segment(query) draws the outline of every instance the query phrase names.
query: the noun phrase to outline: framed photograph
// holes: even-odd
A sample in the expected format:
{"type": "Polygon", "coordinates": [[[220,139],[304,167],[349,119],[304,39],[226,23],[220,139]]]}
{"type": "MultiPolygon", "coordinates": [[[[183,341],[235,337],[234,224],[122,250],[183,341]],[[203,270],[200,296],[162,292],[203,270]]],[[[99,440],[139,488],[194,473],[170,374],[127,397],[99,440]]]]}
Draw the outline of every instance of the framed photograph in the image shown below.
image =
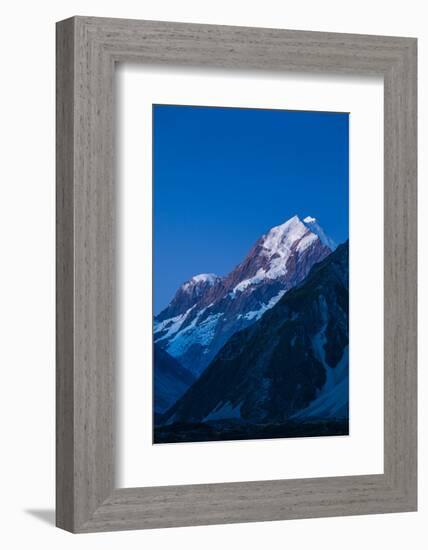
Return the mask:
{"type": "Polygon", "coordinates": [[[265,109],[209,107],[158,104],[153,106],[154,327],[153,387],[154,443],[166,443],[319,436],[349,435],[348,318],[348,164],[349,114],[265,109]],[[299,213],[313,208],[327,223],[340,245],[327,234],[315,217],[299,213]],[[199,272],[210,265],[223,274],[199,272]]]}
{"type": "Polygon", "coordinates": [[[57,526],[72,532],[86,532],[412,511],[417,509],[416,244],[416,39],[407,38],[80,17],[57,23],[57,526]]]}

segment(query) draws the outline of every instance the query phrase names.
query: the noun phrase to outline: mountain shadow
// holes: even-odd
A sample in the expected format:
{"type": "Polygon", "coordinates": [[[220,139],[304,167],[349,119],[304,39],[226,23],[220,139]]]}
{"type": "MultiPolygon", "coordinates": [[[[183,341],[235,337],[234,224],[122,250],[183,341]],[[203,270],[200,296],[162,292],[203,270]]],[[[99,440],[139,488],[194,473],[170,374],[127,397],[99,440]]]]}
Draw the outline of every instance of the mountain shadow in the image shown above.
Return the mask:
{"type": "Polygon", "coordinates": [[[193,374],[185,368],[175,359],[154,343],[154,411],[156,415],[163,413],[175,403],[184,393],[195,380],[193,374]]]}
{"type": "Polygon", "coordinates": [[[261,319],[248,328],[233,335],[202,374],[187,391],[160,419],[154,435],[155,442],[193,441],[233,439],[246,439],[262,437],[293,437],[319,435],[343,435],[348,433],[348,300],[349,288],[348,265],[348,242],[341,245],[325,259],[313,267],[305,280],[299,285],[286,293],[273,308],[265,312],[261,319]]]}
{"type": "Polygon", "coordinates": [[[227,276],[223,277],[210,273],[196,275],[179,287],[171,303],[154,318],[154,341],[198,377],[201,374],[233,334],[251,325],[262,317],[265,311],[273,307],[285,293],[305,279],[313,265],[325,258],[335,249],[335,244],[324,232],[314,218],[308,217],[302,220],[296,215],[280,225],[272,228],[256,241],[246,256],[227,276]]]}

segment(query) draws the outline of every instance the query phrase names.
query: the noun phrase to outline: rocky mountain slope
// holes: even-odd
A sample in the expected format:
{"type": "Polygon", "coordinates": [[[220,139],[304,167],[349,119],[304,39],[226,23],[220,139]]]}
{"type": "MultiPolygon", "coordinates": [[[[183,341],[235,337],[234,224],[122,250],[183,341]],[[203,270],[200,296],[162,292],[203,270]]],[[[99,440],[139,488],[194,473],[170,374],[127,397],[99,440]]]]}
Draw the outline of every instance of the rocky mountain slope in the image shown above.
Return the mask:
{"type": "Polygon", "coordinates": [[[229,418],[253,424],[279,424],[295,419],[311,418],[348,419],[348,243],[340,246],[324,260],[314,266],[304,282],[286,293],[271,310],[266,312],[261,319],[246,329],[234,334],[208,367],[178,402],[169,409],[162,419],[162,424],[203,422],[207,423],[229,418]]]}
{"type": "Polygon", "coordinates": [[[154,339],[158,346],[177,359],[196,376],[200,375],[217,353],[233,334],[249,326],[261,318],[263,314],[280,300],[285,292],[297,285],[306,277],[313,265],[328,256],[335,247],[333,240],[329,239],[314,218],[308,217],[302,221],[297,215],[282,224],[275,227],[257,240],[245,258],[231,273],[224,277],[211,274],[201,274],[192,278],[180,287],[170,304],[154,319],[154,339]]]}

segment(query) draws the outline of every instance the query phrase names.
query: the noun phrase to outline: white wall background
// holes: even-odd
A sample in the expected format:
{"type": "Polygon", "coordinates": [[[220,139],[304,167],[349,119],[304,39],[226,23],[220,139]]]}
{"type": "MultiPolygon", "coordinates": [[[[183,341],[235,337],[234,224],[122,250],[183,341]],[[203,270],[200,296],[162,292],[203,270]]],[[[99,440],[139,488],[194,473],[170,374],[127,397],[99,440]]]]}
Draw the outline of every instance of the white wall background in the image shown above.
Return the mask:
{"type": "Polygon", "coordinates": [[[0,388],[1,464],[0,515],[1,519],[0,542],[4,548],[82,549],[113,548],[229,548],[233,547],[252,548],[269,547],[345,549],[375,548],[379,545],[388,549],[425,548],[428,516],[428,489],[426,464],[428,460],[427,431],[428,404],[423,397],[427,390],[428,376],[424,367],[428,359],[426,345],[420,347],[420,511],[412,514],[305,520],[259,524],[186,528],[153,531],[97,534],[74,536],[53,528],[54,484],[54,92],[54,22],[74,14],[315,30],[415,36],[419,37],[420,213],[420,335],[427,333],[427,291],[423,282],[428,276],[425,238],[428,228],[423,212],[427,205],[428,106],[425,99],[428,93],[428,33],[424,3],[420,0],[395,3],[390,0],[323,0],[279,1],[219,0],[208,2],[197,0],[147,0],[140,2],[129,0],[71,0],[67,2],[16,0],[2,6],[1,44],[0,131],[1,142],[0,267],[0,358],[2,381],[0,388]]]}

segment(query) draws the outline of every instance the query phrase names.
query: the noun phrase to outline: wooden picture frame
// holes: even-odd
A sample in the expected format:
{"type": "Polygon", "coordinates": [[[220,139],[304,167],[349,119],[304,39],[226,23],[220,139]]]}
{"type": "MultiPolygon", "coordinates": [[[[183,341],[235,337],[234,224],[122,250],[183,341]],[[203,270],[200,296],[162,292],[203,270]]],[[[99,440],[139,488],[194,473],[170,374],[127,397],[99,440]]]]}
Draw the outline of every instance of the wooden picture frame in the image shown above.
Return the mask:
{"type": "Polygon", "coordinates": [[[417,243],[416,192],[417,146],[416,113],[417,68],[416,39],[410,38],[329,33],[83,17],[75,17],[57,23],[57,407],[56,488],[57,526],[73,532],[85,532],[289,519],[298,518],[413,511],[417,509],[417,464],[416,291],[417,243]],[[114,485],[115,447],[114,389],[115,343],[115,213],[113,100],[114,63],[130,61],[145,64],[191,65],[260,71],[332,72],[362,75],[381,75],[384,80],[384,390],[384,474],[323,478],[117,489],[114,485]]]}

